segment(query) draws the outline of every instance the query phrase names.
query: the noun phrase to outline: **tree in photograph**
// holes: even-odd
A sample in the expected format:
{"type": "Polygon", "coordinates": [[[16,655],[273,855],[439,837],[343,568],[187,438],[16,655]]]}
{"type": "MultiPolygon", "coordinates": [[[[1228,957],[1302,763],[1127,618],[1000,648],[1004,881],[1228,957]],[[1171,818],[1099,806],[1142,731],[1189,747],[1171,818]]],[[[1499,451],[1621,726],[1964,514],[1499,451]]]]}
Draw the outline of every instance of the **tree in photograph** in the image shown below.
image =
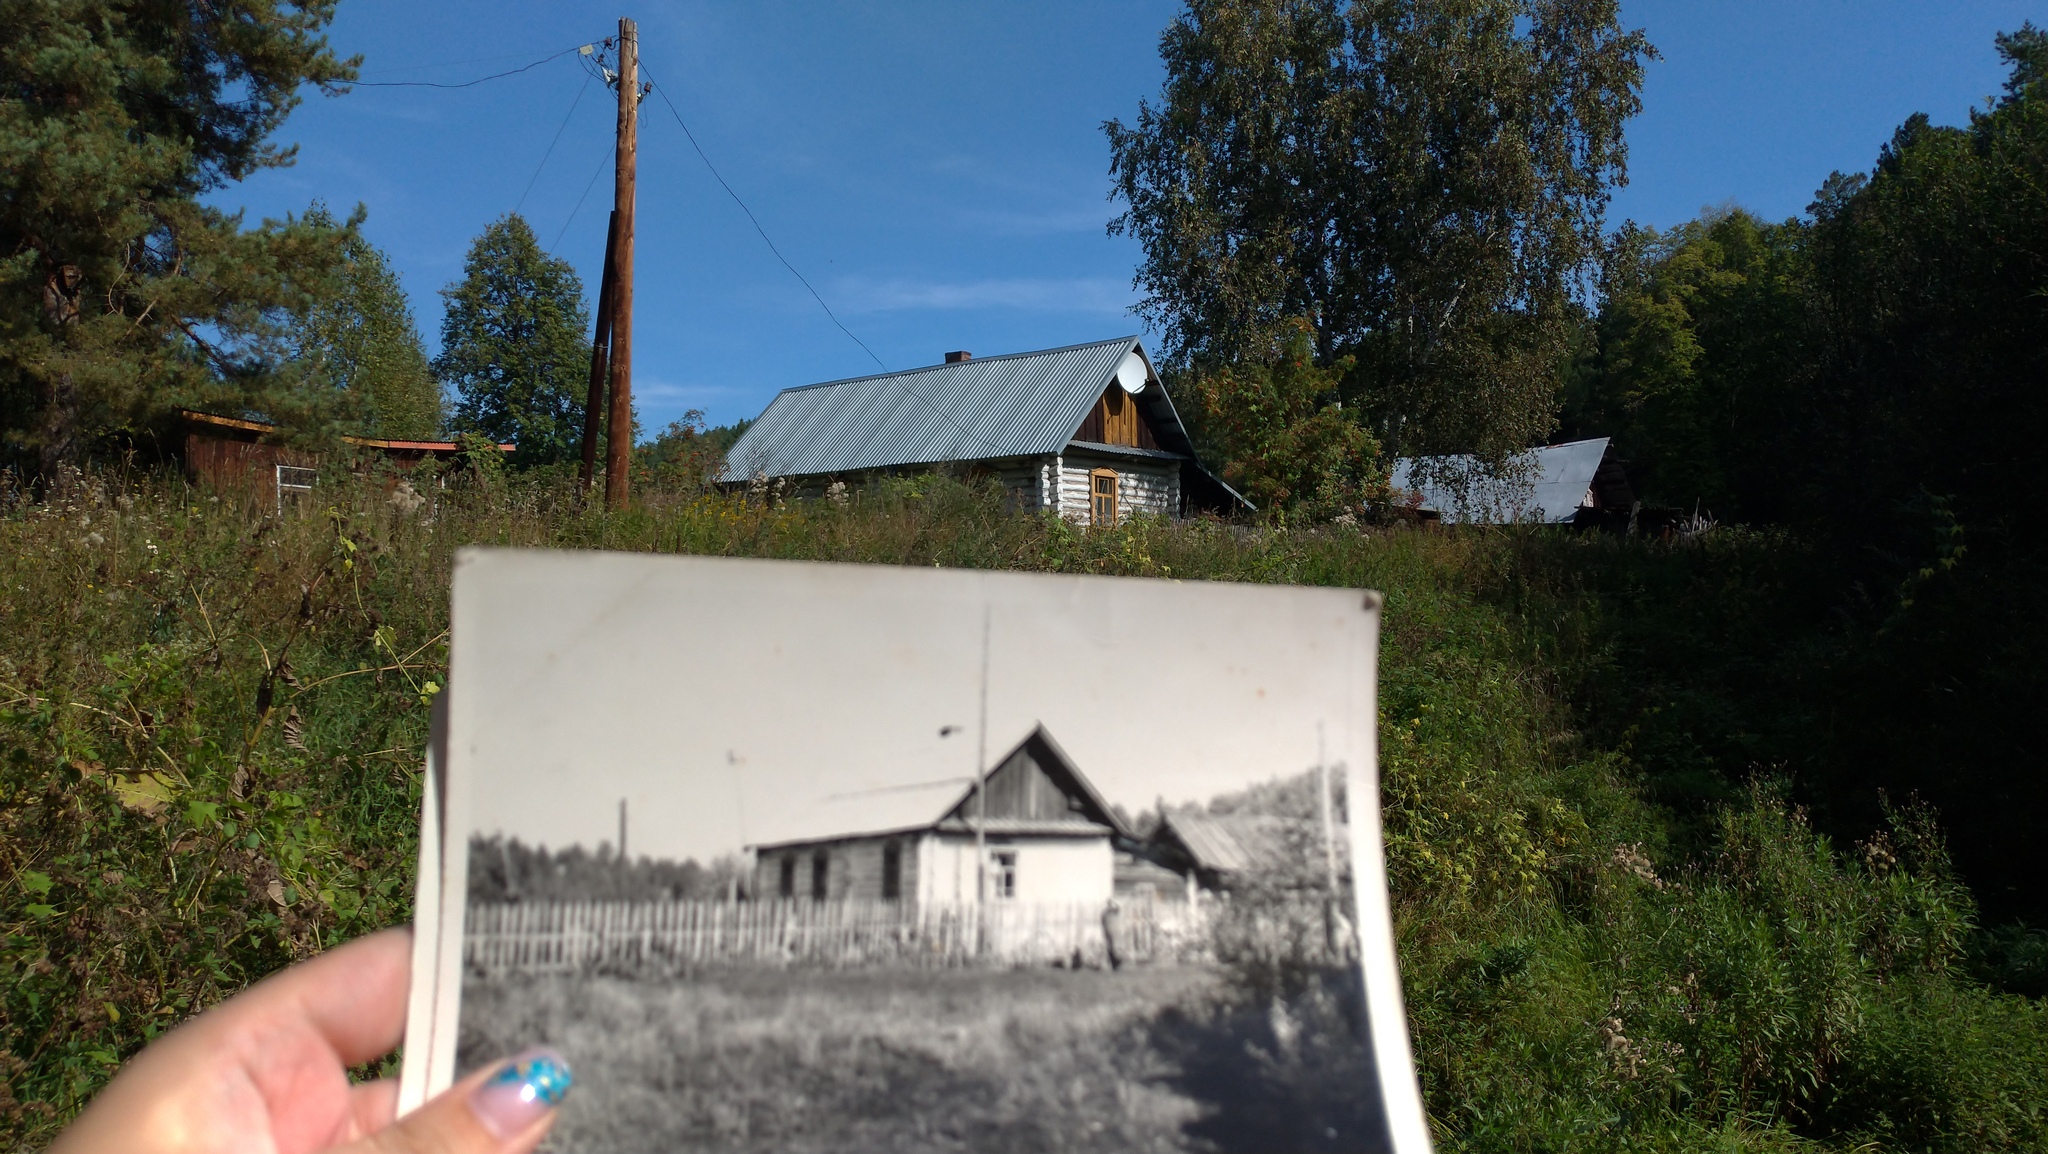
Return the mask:
{"type": "Polygon", "coordinates": [[[512,462],[519,465],[548,464],[573,459],[579,452],[589,368],[591,327],[580,280],[569,263],[542,252],[527,222],[515,212],[491,223],[470,247],[462,279],[442,291],[446,304],[442,330],[442,351],[432,364],[437,377],[456,392],[454,428],[517,444],[512,462]]]}
{"type": "MultiPolygon", "coordinates": [[[[343,420],[360,436],[422,441],[438,437],[445,422],[442,392],[429,364],[407,297],[383,253],[361,235],[362,209],[348,220],[337,294],[315,308],[307,321],[301,354],[319,383],[340,392],[343,420]]],[[[307,222],[333,228],[334,220],[322,207],[307,216],[307,222]]]]}
{"type": "Polygon", "coordinates": [[[1116,191],[1127,207],[1110,227],[1141,242],[1141,312],[1165,331],[1171,360],[1222,363],[1259,353],[1284,317],[1309,317],[1322,363],[1354,358],[1338,400],[1370,421],[1389,452],[1475,452],[1497,461],[1550,431],[1575,302],[1600,253],[1608,193],[1624,179],[1623,122],[1637,110],[1647,40],[1620,27],[1617,0],[1468,0],[1444,5],[1392,0],[1194,0],[1161,37],[1168,77],[1158,104],[1142,103],[1135,123],[1107,122],[1116,191]]]}
{"type": "Polygon", "coordinates": [[[327,293],[341,246],[340,230],[304,219],[244,228],[241,216],[201,203],[204,196],[262,169],[289,166],[296,150],[270,141],[308,83],[333,93],[354,76],[355,61],[335,58],[322,35],[334,12],[333,0],[247,0],[220,5],[102,0],[0,0],[0,271],[0,426],[10,458],[53,483],[106,431],[140,428],[176,404],[262,412],[278,420],[306,399],[285,338],[291,320],[327,293]]]}

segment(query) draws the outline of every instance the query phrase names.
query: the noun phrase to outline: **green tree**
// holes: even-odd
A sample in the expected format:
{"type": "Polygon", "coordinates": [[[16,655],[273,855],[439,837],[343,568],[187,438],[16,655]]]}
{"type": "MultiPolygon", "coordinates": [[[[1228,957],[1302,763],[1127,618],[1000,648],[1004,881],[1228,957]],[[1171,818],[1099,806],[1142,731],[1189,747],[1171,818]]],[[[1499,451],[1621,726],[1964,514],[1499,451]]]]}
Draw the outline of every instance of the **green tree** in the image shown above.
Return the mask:
{"type": "Polygon", "coordinates": [[[1956,833],[1956,859],[1993,918],[2048,917],[2048,898],[2020,881],[2035,872],[2030,837],[2048,816],[2048,735],[2038,703],[2048,692],[2048,552],[2038,525],[2048,489],[2040,461],[2048,420],[2048,92],[2048,35],[2030,25],[1995,41],[2010,70],[2005,91],[1956,127],[1909,117],[1864,173],[1830,175],[1803,218],[1775,224],[1724,211],[1658,236],[1636,235],[1609,274],[1597,354],[1574,389],[1571,421],[1581,433],[1613,432],[1653,501],[1706,504],[1721,519],[1770,526],[1791,546],[1765,566],[1696,559],[1712,596],[1664,588],[1631,574],[1628,597],[1660,608],[1635,624],[1643,650],[1658,650],[1705,601],[1726,601],[1714,638],[1654,672],[1637,665],[1624,696],[1656,707],[1607,714],[1639,729],[1630,746],[1649,772],[1668,783],[1699,779],[1702,768],[1780,765],[1795,773],[1816,813],[1836,833],[1868,827],[1883,791],[1930,801],[1956,833]]]}
{"type": "Polygon", "coordinates": [[[1317,518],[1356,509],[1377,480],[1378,448],[1371,435],[1330,402],[1351,362],[1347,359],[1326,368],[1315,364],[1312,328],[1305,319],[1283,326],[1282,335],[1258,355],[1191,373],[1199,433],[1218,448],[1224,460],[1223,477],[1265,511],[1288,510],[1317,518]]]}
{"type": "Polygon", "coordinates": [[[1573,313],[1572,294],[1600,253],[1605,201],[1624,173],[1623,122],[1636,111],[1647,41],[1620,27],[1616,0],[1469,0],[1451,5],[1382,0],[1193,0],[1161,38],[1168,78],[1158,105],[1142,104],[1135,123],[1107,122],[1116,190],[1128,207],[1110,226],[1141,241],[1141,311],[1165,331],[1171,359],[1226,362],[1259,351],[1284,317],[1310,317],[1324,361],[1354,357],[1341,399],[1363,406],[1390,452],[1475,452],[1498,459],[1549,432],[1573,313]]]}
{"type": "Polygon", "coordinates": [[[0,0],[0,264],[0,421],[11,457],[53,480],[106,430],[140,427],[174,403],[260,410],[283,419],[305,399],[284,338],[291,319],[325,294],[342,245],[339,230],[302,219],[243,229],[241,216],[204,205],[200,197],[262,169],[289,165],[296,150],[270,142],[307,83],[332,92],[354,76],[355,60],[337,60],[322,35],[334,12],[333,0],[228,0],[224,3],[145,3],[140,0],[0,0]]]}
{"type": "Polygon", "coordinates": [[[1650,504],[1704,509],[1723,519],[1768,520],[1783,512],[1787,479],[1784,463],[1798,448],[1788,441],[1795,397],[1810,386],[1815,369],[1809,338],[1812,317],[1806,225],[1797,221],[1769,224],[1738,208],[1723,208],[1661,233],[1631,225],[1621,229],[1603,286],[1604,301],[1596,327],[1596,353],[1566,387],[1565,426],[1575,436],[1613,436],[1638,495],[1650,504]]]}
{"type": "Polygon", "coordinates": [[[456,429],[516,443],[514,462],[523,466],[573,460],[579,455],[588,383],[591,329],[580,280],[569,264],[542,251],[526,221],[514,212],[490,224],[470,247],[463,279],[442,291],[447,304],[442,327],[442,351],[432,364],[437,375],[458,394],[453,422],[456,429]]]}
{"type": "MultiPolygon", "coordinates": [[[[360,234],[364,212],[359,209],[348,221],[337,295],[317,306],[308,319],[302,354],[321,383],[342,393],[342,410],[353,432],[372,437],[418,440],[437,438],[445,422],[443,397],[424,350],[407,297],[383,253],[360,234]]],[[[307,215],[309,223],[331,228],[335,221],[322,207],[307,215]]]]}

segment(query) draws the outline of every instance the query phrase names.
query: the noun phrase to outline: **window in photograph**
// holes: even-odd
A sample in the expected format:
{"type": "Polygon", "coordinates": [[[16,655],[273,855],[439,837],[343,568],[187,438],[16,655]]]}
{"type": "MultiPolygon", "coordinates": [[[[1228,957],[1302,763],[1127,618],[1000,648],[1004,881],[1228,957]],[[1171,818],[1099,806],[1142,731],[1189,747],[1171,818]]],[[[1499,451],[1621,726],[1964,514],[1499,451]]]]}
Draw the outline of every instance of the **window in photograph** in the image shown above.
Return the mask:
{"type": "Polygon", "coordinates": [[[1017,853],[1013,851],[1000,851],[993,854],[993,880],[994,895],[1001,899],[1014,899],[1016,895],[1016,877],[1017,853]]]}
{"type": "Polygon", "coordinates": [[[897,900],[901,898],[902,848],[899,842],[890,842],[883,847],[882,856],[882,897],[886,900],[897,900]]]}
{"type": "Polygon", "coordinates": [[[812,857],[811,886],[813,900],[824,901],[829,897],[829,855],[821,850],[812,857]]]}
{"type": "Polygon", "coordinates": [[[785,856],[780,860],[779,897],[786,899],[795,898],[797,861],[794,856],[785,856]]]}
{"type": "Polygon", "coordinates": [[[1118,474],[1112,470],[1098,469],[1090,472],[1092,497],[1091,524],[1108,527],[1113,526],[1117,523],[1117,506],[1118,474]]]}

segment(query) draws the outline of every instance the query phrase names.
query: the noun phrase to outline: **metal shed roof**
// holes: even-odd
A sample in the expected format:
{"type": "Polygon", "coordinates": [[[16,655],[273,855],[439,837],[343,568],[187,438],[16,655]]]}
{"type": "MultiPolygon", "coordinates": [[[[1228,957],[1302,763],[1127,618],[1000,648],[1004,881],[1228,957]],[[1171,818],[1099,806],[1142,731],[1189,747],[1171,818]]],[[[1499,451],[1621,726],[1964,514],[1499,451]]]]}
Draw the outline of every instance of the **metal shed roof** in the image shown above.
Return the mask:
{"type": "MultiPolygon", "coordinates": [[[[754,476],[806,476],[901,466],[1047,455],[1063,451],[1128,354],[1144,355],[1135,336],[1041,351],[980,358],[905,371],[784,389],[730,449],[721,482],[743,481],[754,476]]],[[[1193,449],[1147,361],[1148,385],[1138,398],[1164,448],[1191,458],[1193,449]]]]}
{"type": "Polygon", "coordinates": [[[1489,523],[1521,522],[1568,523],[1584,503],[1611,441],[1604,437],[1535,448],[1514,457],[1508,478],[1497,478],[1481,468],[1475,457],[1398,458],[1391,473],[1392,488],[1421,494],[1421,508],[1441,513],[1444,522],[1489,523]]]}

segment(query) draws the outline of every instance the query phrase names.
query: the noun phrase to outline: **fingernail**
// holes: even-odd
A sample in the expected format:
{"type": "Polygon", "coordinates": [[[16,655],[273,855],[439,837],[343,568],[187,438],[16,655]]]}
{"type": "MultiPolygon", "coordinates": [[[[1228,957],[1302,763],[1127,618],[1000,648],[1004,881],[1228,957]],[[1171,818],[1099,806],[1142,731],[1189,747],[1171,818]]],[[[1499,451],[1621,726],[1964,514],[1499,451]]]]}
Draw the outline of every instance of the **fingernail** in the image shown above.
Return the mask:
{"type": "Polygon", "coordinates": [[[471,1108],[487,1129],[502,1140],[521,1134],[560,1104],[574,1083],[572,1071],[561,1055],[550,1049],[541,1048],[523,1052],[486,1080],[471,1096],[471,1108]]]}

